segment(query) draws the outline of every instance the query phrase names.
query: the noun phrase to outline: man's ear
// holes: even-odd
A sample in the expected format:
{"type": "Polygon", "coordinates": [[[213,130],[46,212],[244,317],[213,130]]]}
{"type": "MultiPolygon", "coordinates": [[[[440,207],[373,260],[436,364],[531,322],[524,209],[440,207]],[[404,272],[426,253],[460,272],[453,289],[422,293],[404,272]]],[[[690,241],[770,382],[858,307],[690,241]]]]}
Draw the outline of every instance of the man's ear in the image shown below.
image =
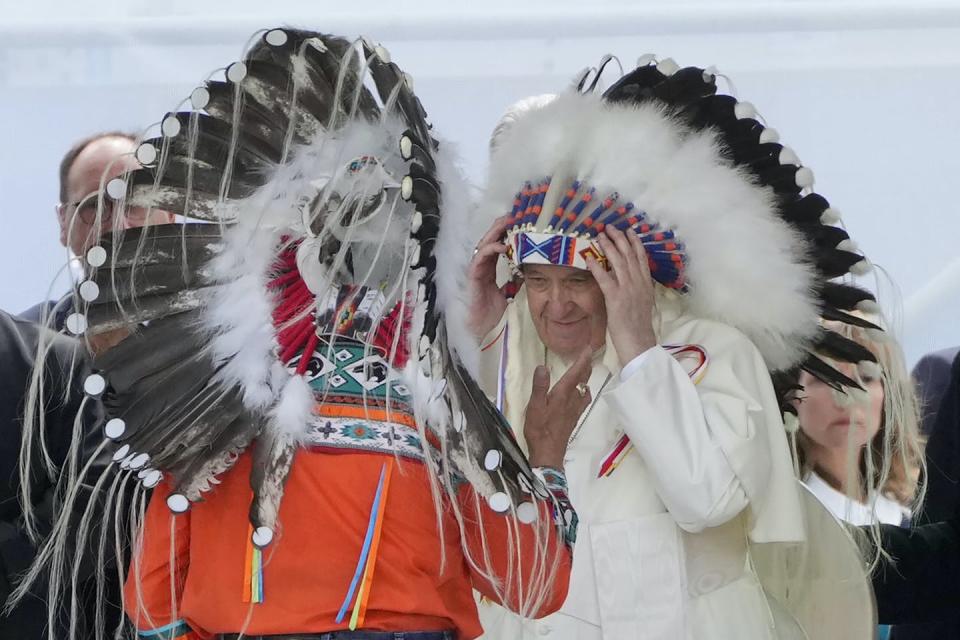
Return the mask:
{"type": "Polygon", "coordinates": [[[68,224],[65,215],[65,208],[61,203],[55,207],[55,213],[60,231],[60,241],[62,246],[66,247],[68,246],[67,237],[67,230],[68,224]]]}

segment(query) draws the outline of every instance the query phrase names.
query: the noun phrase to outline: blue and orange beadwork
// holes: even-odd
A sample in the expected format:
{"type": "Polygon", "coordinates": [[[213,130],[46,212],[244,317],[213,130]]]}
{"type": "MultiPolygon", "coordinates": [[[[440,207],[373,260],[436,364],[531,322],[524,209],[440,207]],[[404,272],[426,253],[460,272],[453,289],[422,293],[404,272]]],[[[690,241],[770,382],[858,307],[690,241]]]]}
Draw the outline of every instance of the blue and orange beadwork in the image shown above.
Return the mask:
{"type": "Polygon", "coordinates": [[[645,248],[652,277],[663,286],[684,292],[687,287],[685,275],[686,257],[684,245],[678,241],[673,230],[662,230],[631,202],[621,202],[620,193],[611,192],[599,202],[596,190],[580,180],[574,180],[563,193],[558,204],[544,224],[539,224],[547,194],[551,185],[551,177],[535,182],[526,182],[514,198],[512,210],[512,224],[507,233],[508,257],[515,265],[528,264],[548,264],[586,268],[586,260],[590,256],[605,266],[606,262],[596,238],[608,225],[623,231],[631,230],[638,235],[645,248]]]}

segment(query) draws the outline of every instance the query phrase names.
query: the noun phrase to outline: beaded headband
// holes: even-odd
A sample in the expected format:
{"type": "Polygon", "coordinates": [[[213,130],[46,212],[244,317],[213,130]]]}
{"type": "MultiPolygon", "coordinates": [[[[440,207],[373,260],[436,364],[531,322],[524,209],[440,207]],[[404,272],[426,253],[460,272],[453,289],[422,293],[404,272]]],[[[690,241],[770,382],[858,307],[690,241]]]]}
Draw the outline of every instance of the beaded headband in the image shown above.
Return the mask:
{"type": "Polygon", "coordinates": [[[673,230],[660,230],[658,225],[630,202],[620,203],[620,195],[614,191],[595,204],[596,190],[581,180],[573,180],[565,190],[553,186],[552,178],[548,177],[535,184],[527,182],[513,200],[512,221],[507,233],[507,257],[516,269],[525,264],[557,265],[586,269],[588,256],[606,266],[606,259],[597,240],[598,235],[608,226],[637,234],[645,248],[651,275],[655,281],[671,289],[686,291],[685,272],[686,256],[683,244],[677,241],[673,230]]]}

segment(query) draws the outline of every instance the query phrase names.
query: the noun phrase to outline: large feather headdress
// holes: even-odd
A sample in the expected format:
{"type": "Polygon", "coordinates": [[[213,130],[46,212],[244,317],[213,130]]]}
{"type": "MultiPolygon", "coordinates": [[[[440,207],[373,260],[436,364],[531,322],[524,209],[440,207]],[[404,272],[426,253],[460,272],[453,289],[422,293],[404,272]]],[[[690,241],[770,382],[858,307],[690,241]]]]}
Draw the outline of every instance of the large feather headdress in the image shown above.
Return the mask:
{"type": "Polygon", "coordinates": [[[800,366],[833,385],[858,385],[827,363],[831,359],[857,362],[874,357],[856,343],[821,327],[820,317],[880,330],[849,311],[875,306],[871,293],[840,279],[867,271],[870,263],[857,251],[825,198],[813,191],[813,174],[780,139],[776,131],[763,125],[751,104],[717,92],[716,74],[697,67],[680,68],[670,59],[659,62],[649,58],[602,93],[596,90],[598,73],[586,73],[569,91],[518,116],[498,134],[492,153],[489,182],[483,206],[486,215],[514,214],[507,238],[509,259],[515,268],[528,262],[583,267],[586,255],[603,258],[595,237],[607,224],[639,234],[647,251],[652,276],[662,285],[678,290],[689,312],[737,327],[756,344],[772,372],[790,371],[800,366]]]}
{"type": "MultiPolygon", "coordinates": [[[[529,467],[505,421],[464,368],[467,347],[453,347],[446,316],[458,298],[456,278],[445,276],[440,267],[466,242],[462,226],[444,221],[467,213],[466,188],[449,155],[433,135],[409,78],[374,43],[291,29],[262,31],[242,59],[192,92],[189,110],[166,114],[156,136],[142,140],[135,153],[142,166],[105,186],[116,208],[160,208],[182,216],[185,223],[146,227],[106,236],[84,256],[88,277],[77,289],[76,310],[66,324],[75,335],[90,336],[109,331],[129,331],[129,337],[96,358],[84,388],[90,400],[103,402],[102,451],[112,456],[123,479],[109,490],[135,481],[139,494],[165,479],[174,487],[167,504],[177,514],[205,496],[245,449],[253,449],[251,522],[255,546],[269,546],[277,534],[279,505],[295,453],[345,378],[331,373],[345,341],[357,363],[351,383],[361,385],[364,415],[390,417],[405,412],[418,429],[439,510],[462,481],[470,482],[495,511],[528,523],[537,516],[532,503],[551,498],[529,467]]],[[[59,526],[60,544],[69,527],[59,526]]]]}

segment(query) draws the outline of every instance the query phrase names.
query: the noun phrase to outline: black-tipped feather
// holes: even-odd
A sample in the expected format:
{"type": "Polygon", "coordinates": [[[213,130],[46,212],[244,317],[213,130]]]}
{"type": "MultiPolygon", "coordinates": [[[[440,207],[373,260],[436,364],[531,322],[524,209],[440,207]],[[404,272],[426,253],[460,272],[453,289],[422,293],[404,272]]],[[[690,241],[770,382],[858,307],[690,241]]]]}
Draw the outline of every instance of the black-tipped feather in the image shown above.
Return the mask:
{"type": "MultiPolygon", "coordinates": [[[[873,295],[852,285],[828,282],[846,275],[864,258],[856,253],[836,248],[849,237],[843,229],[821,224],[823,215],[830,205],[826,199],[816,193],[804,193],[797,183],[800,167],[779,161],[784,147],[774,141],[776,136],[764,136],[765,127],[732,96],[717,94],[713,74],[694,67],[681,69],[667,77],[653,64],[647,64],[627,73],[602,94],[607,101],[637,104],[660,103],[695,130],[709,129],[717,133],[726,155],[734,165],[751,173],[758,182],[773,190],[780,217],[803,237],[808,248],[808,263],[817,270],[821,280],[816,285],[823,318],[867,329],[879,329],[874,324],[845,312],[857,308],[861,302],[874,301],[873,295]]],[[[872,354],[861,346],[838,335],[825,332],[817,343],[808,347],[835,359],[850,361],[873,360],[872,354]]],[[[811,353],[802,368],[839,390],[845,385],[856,387],[856,383],[811,353]]],[[[777,392],[782,405],[792,384],[784,383],[777,392]]],[[[591,91],[586,85],[589,74],[578,85],[579,91],[591,91]]],[[[784,380],[795,379],[790,373],[784,380]]]]}
{"type": "Polygon", "coordinates": [[[830,279],[840,277],[848,274],[853,266],[863,260],[863,256],[849,251],[834,249],[824,249],[814,256],[816,269],[817,268],[825,279],[830,279]]]}
{"type": "Polygon", "coordinates": [[[853,310],[859,305],[864,302],[875,302],[875,296],[870,292],[857,286],[843,283],[825,282],[820,285],[821,286],[819,294],[826,304],[837,309],[848,310],[853,310]]]}
{"type": "Polygon", "coordinates": [[[822,215],[830,206],[828,201],[821,195],[815,193],[811,193],[794,200],[784,207],[786,218],[788,221],[799,224],[812,224],[819,223],[822,215]]]}
{"type": "Polygon", "coordinates": [[[861,389],[860,385],[855,381],[814,355],[810,355],[801,365],[801,368],[806,371],[819,380],[838,391],[845,391],[845,388],[861,389]]]}
{"type": "Polygon", "coordinates": [[[429,132],[425,119],[425,115],[419,102],[410,90],[400,69],[394,63],[384,63],[365,43],[364,50],[370,61],[370,72],[375,81],[381,101],[388,107],[392,107],[410,125],[415,134],[416,140],[420,143],[430,139],[429,132]]]}
{"type": "MultiPolygon", "coordinates": [[[[459,363],[448,361],[446,376],[459,409],[463,413],[465,426],[460,435],[461,441],[452,443],[464,448],[479,469],[483,470],[488,452],[495,451],[499,454],[499,467],[490,475],[498,490],[506,492],[514,505],[528,499],[517,480],[519,475],[533,481],[532,471],[514,436],[511,428],[502,415],[483,393],[477,384],[459,363]]],[[[459,434],[449,434],[448,438],[456,439],[459,434]]]]}
{"type": "Polygon", "coordinates": [[[128,306],[150,297],[180,293],[190,290],[195,291],[214,285],[205,275],[208,271],[201,266],[194,265],[194,269],[172,262],[131,267],[113,270],[109,278],[102,278],[99,295],[95,301],[96,305],[106,305],[119,301],[121,305],[128,306]]]}
{"type": "Polygon", "coordinates": [[[267,110],[256,100],[248,95],[241,84],[219,81],[207,81],[204,86],[209,94],[203,109],[208,115],[223,121],[232,122],[235,115],[235,111],[239,111],[241,126],[248,129],[258,137],[278,148],[282,147],[284,133],[289,122],[286,112],[276,112],[267,110]],[[239,100],[239,110],[235,108],[239,100]]]}
{"type": "MultiPolygon", "coordinates": [[[[666,77],[652,65],[640,66],[628,73],[606,90],[603,95],[604,99],[613,102],[642,102],[655,97],[655,89],[666,77]]],[[[579,90],[583,89],[582,85],[579,90]]]]}
{"type": "Polygon", "coordinates": [[[823,329],[815,344],[815,349],[820,353],[828,357],[838,360],[851,363],[858,363],[862,361],[876,362],[876,356],[868,349],[857,342],[830,330],[823,329]]]}
{"type": "Polygon", "coordinates": [[[669,104],[684,105],[714,95],[716,91],[716,85],[713,76],[708,76],[710,80],[705,80],[702,70],[690,67],[680,70],[666,79],[654,88],[654,97],[669,104]]]}
{"type": "Polygon", "coordinates": [[[821,309],[821,316],[824,320],[838,322],[848,325],[873,330],[882,331],[881,327],[863,318],[826,306],[821,309]]]}
{"type": "MultiPolygon", "coordinates": [[[[209,386],[212,373],[209,364],[209,357],[205,354],[198,354],[192,357],[182,360],[172,367],[154,372],[140,378],[136,384],[130,385],[122,393],[109,388],[102,401],[110,416],[122,418],[129,426],[120,441],[136,438],[138,433],[143,432],[141,437],[149,439],[163,437],[153,425],[162,418],[181,414],[189,410],[201,395],[213,397],[204,390],[209,386]]],[[[105,372],[109,384],[110,372],[105,372]]]]}
{"type": "Polygon", "coordinates": [[[807,235],[818,250],[823,251],[834,249],[842,242],[849,240],[849,235],[843,228],[828,225],[814,224],[807,229],[807,235]]]}

